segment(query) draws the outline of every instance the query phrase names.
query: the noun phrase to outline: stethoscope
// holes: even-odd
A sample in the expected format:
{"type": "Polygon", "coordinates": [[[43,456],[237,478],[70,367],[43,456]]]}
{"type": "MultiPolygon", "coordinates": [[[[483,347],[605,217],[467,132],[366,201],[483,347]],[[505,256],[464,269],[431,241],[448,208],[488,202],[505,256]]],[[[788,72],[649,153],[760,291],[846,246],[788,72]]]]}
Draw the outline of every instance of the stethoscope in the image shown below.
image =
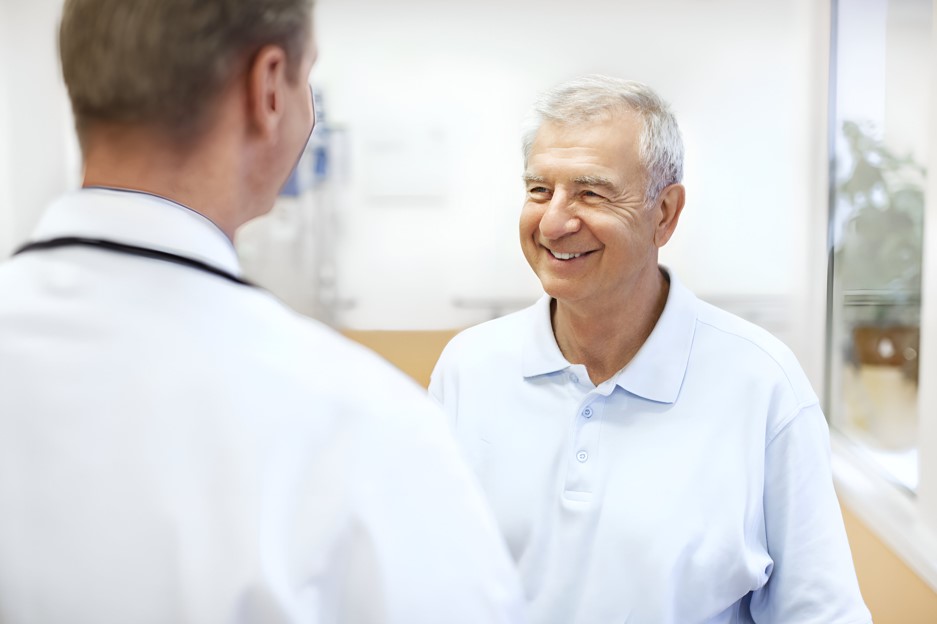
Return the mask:
{"type": "Polygon", "coordinates": [[[196,259],[160,250],[103,239],[69,236],[27,243],[16,250],[13,256],[23,253],[69,247],[86,247],[105,250],[122,254],[148,258],[179,265],[198,270],[223,278],[240,285],[255,287],[252,283],[238,276],[196,259]]]}

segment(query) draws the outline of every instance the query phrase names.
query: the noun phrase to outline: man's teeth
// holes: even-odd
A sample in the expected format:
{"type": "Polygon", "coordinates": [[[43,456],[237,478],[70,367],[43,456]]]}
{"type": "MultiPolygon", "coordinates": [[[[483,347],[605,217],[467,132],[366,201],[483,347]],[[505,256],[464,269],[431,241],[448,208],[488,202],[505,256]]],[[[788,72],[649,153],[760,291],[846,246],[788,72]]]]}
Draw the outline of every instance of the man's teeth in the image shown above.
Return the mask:
{"type": "Polygon", "coordinates": [[[582,253],[563,253],[557,252],[550,250],[550,253],[556,258],[562,260],[568,260],[579,257],[583,255],[582,253]]]}

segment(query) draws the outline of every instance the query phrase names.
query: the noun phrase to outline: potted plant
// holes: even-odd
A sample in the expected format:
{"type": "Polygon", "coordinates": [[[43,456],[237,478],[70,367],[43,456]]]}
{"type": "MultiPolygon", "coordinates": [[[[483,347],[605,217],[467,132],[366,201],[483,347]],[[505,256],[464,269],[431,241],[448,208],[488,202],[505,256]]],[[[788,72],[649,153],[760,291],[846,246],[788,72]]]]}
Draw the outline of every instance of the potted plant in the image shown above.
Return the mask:
{"type": "Polygon", "coordinates": [[[898,156],[873,135],[872,128],[847,120],[843,126],[843,135],[852,161],[850,171],[837,186],[837,212],[841,226],[835,241],[835,261],[845,304],[850,310],[845,321],[852,326],[853,362],[858,366],[865,364],[901,367],[907,377],[916,383],[919,342],[919,309],[923,244],[924,189],[925,169],[910,156],[898,156]]]}

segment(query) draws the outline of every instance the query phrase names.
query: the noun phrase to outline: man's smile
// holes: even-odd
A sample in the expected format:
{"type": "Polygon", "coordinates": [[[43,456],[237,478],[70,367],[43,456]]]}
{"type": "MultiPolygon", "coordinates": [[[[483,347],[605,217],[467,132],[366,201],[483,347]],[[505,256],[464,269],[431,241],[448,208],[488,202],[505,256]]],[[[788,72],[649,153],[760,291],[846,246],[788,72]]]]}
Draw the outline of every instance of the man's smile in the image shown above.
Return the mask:
{"type": "Polygon", "coordinates": [[[569,261],[592,254],[595,250],[576,252],[562,252],[556,251],[547,247],[543,247],[556,259],[562,261],[569,261]]]}

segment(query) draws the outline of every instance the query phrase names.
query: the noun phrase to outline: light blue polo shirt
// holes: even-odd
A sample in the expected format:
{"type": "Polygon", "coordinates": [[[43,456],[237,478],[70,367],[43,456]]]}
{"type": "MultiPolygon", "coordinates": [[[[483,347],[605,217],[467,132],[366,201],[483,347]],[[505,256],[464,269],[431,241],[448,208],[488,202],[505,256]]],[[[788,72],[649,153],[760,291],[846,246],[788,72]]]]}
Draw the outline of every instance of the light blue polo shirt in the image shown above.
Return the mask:
{"type": "Polygon", "coordinates": [[[583,365],[571,365],[560,352],[551,329],[549,296],[524,310],[461,332],[445,349],[432,376],[430,392],[445,408],[468,462],[480,480],[522,577],[533,624],[784,622],[802,624],[857,624],[871,621],[858,587],[830,472],[828,429],[816,396],[791,351],[765,331],[697,299],[671,272],[670,292],[662,315],[646,343],[626,368],[596,388],[583,365]]]}

